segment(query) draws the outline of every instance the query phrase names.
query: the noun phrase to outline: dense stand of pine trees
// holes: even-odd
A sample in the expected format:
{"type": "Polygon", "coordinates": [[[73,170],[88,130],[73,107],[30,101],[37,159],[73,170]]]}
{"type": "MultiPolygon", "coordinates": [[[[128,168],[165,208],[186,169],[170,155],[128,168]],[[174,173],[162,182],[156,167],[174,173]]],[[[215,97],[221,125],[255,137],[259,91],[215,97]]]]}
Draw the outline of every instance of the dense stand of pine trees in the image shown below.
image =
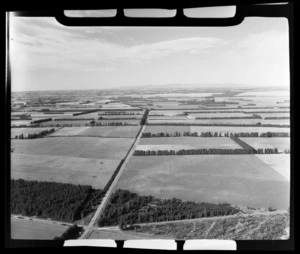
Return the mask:
{"type": "Polygon", "coordinates": [[[36,216],[42,218],[50,218],[55,220],[71,222],[84,216],[90,212],[96,209],[96,205],[100,204],[103,194],[103,190],[95,190],[90,187],[92,186],[67,184],[63,183],[49,182],[27,181],[20,179],[16,180],[11,180],[11,214],[21,214],[25,216],[36,216]]]}
{"type": "Polygon", "coordinates": [[[45,130],[38,133],[28,134],[26,138],[23,133],[19,135],[17,135],[16,134],[15,139],[30,139],[41,138],[45,136],[54,132],[55,132],[55,129],[53,128],[49,130],[45,130]]]}
{"type": "Polygon", "coordinates": [[[101,216],[98,222],[98,226],[114,226],[118,225],[122,228],[137,223],[156,222],[198,218],[205,217],[231,215],[240,211],[225,203],[222,204],[199,203],[188,201],[182,201],[179,199],[159,199],[152,196],[140,196],[135,193],[125,190],[118,189],[118,190],[114,192],[107,206],[101,216]]]}

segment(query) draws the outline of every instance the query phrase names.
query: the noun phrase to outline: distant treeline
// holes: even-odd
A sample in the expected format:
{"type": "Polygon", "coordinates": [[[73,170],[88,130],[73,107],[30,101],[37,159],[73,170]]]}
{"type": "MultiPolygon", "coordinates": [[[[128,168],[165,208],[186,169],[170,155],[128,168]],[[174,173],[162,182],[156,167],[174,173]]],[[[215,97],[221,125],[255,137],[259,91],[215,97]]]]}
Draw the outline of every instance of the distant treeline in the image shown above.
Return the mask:
{"type": "MultiPolygon", "coordinates": [[[[178,137],[183,136],[204,137],[223,137],[222,132],[200,132],[202,133],[194,132],[182,132],[184,133],[178,132],[169,133],[167,132],[162,132],[156,133],[144,132],[141,137],[144,138],[148,138],[155,137],[159,138],[160,137],[178,137]]],[[[268,132],[264,133],[252,132],[240,132],[236,133],[226,132],[225,134],[224,132],[224,137],[236,136],[237,137],[288,137],[291,135],[287,132],[268,132]]]]}
{"type": "Polygon", "coordinates": [[[99,115],[140,115],[140,113],[130,112],[106,112],[102,113],[97,114],[99,115]]]}
{"type": "Polygon", "coordinates": [[[126,190],[119,189],[113,193],[111,198],[103,213],[101,215],[98,224],[100,227],[107,226],[118,226],[122,229],[130,228],[134,224],[140,223],[168,221],[199,218],[205,217],[222,216],[237,214],[240,211],[226,203],[215,204],[207,203],[198,203],[190,201],[184,201],[175,198],[171,199],[159,199],[152,196],[141,196],[126,190]]]}
{"type": "Polygon", "coordinates": [[[142,118],[140,122],[140,125],[145,125],[147,121],[147,117],[149,112],[149,109],[146,109],[142,118]]]}
{"type": "Polygon", "coordinates": [[[103,196],[102,190],[96,190],[91,188],[91,186],[49,182],[28,181],[21,179],[16,180],[11,180],[11,214],[21,214],[25,216],[36,216],[40,218],[50,218],[54,220],[70,222],[81,218],[91,212],[95,210],[100,203],[103,196]]]}
{"type": "Polygon", "coordinates": [[[133,123],[119,122],[113,122],[105,123],[101,122],[98,122],[94,123],[90,123],[90,125],[99,126],[134,126],[138,125],[137,123],[133,123]]]}
{"type": "Polygon", "coordinates": [[[200,149],[182,149],[177,151],[173,150],[146,150],[148,151],[142,150],[135,150],[134,154],[132,155],[137,156],[148,156],[179,155],[202,155],[221,154],[275,154],[279,153],[277,148],[271,149],[267,148],[263,149],[264,148],[256,149],[225,149],[213,148],[205,149],[207,148],[202,148],[200,149]]]}
{"type": "Polygon", "coordinates": [[[100,109],[97,111],[113,111],[117,112],[122,111],[143,111],[143,109],[141,108],[131,108],[117,109],[113,109],[115,108],[110,109],[106,108],[107,109],[100,109]]]}
{"type": "Polygon", "coordinates": [[[97,112],[100,110],[98,109],[93,109],[95,110],[91,110],[83,111],[78,113],[74,113],[73,116],[76,116],[86,114],[97,112]]]}
{"type": "Polygon", "coordinates": [[[16,134],[15,139],[29,139],[42,138],[47,135],[52,133],[55,132],[55,129],[53,128],[49,130],[45,130],[38,133],[28,134],[27,137],[24,137],[23,133],[19,135],[17,135],[16,134]]]}
{"type": "Polygon", "coordinates": [[[122,118],[105,118],[101,116],[101,117],[98,118],[98,120],[138,120],[141,118],[136,117],[122,118]]]}
{"type": "Polygon", "coordinates": [[[36,120],[31,122],[31,124],[41,123],[45,122],[52,121],[52,118],[45,118],[47,119],[42,119],[36,120]]]}
{"type": "Polygon", "coordinates": [[[64,114],[64,112],[52,111],[47,111],[49,112],[44,112],[44,114],[64,114]]]}
{"type": "Polygon", "coordinates": [[[273,127],[286,128],[291,126],[289,125],[269,124],[259,124],[261,123],[255,124],[231,124],[215,123],[211,124],[195,123],[156,123],[151,123],[147,122],[147,125],[160,126],[223,126],[236,127],[240,126],[241,127],[273,127]]]}
{"type": "Polygon", "coordinates": [[[54,121],[90,121],[95,119],[93,118],[56,118],[58,119],[54,119],[54,121]]]}
{"type": "Polygon", "coordinates": [[[261,117],[257,115],[255,116],[249,116],[233,117],[197,117],[194,119],[261,119],[261,117]]]}
{"type": "Polygon", "coordinates": [[[290,117],[265,117],[265,119],[290,119],[290,117]]]}

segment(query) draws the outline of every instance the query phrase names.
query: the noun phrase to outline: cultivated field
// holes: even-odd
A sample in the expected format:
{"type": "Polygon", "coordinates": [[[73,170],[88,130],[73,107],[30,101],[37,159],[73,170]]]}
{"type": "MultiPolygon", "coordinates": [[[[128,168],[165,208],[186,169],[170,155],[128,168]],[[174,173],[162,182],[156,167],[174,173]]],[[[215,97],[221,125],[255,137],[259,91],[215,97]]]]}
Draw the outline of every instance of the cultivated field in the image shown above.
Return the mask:
{"type": "Polygon", "coordinates": [[[135,139],[125,138],[105,138],[83,137],[52,137],[50,138],[37,139],[23,140],[12,140],[11,147],[15,153],[35,154],[42,155],[52,155],[66,157],[95,158],[98,159],[123,159],[135,139]]]}
{"type": "Polygon", "coordinates": [[[256,149],[261,148],[272,148],[270,149],[278,148],[278,152],[283,152],[287,149],[290,150],[290,138],[279,137],[263,138],[258,138],[247,137],[243,138],[239,138],[248,144],[249,145],[256,149]]]}
{"type": "Polygon", "coordinates": [[[203,148],[208,149],[212,148],[229,149],[242,149],[242,147],[240,146],[230,138],[222,137],[203,138],[199,137],[198,138],[192,137],[173,137],[171,138],[168,137],[164,138],[142,138],[135,150],[145,150],[143,151],[152,150],[173,150],[177,151],[181,149],[201,149],[203,148]]]}
{"type": "Polygon", "coordinates": [[[228,124],[237,125],[242,124],[247,125],[245,124],[255,125],[260,123],[263,124],[268,124],[285,125],[289,125],[290,123],[289,119],[270,120],[260,119],[194,119],[188,119],[184,120],[176,119],[173,120],[165,119],[154,120],[150,118],[148,121],[149,124],[160,124],[164,123],[173,124],[220,124],[228,124]]]}
{"type": "Polygon", "coordinates": [[[125,189],[143,195],[151,195],[163,198],[170,198],[175,197],[184,200],[188,200],[213,203],[226,202],[237,205],[266,208],[270,206],[280,209],[287,209],[289,205],[289,182],[282,176],[256,156],[252,155],[218,155],[190,156],[172,156],[172,160],[169,156],[144,157],[146,156],[132,156],[118,183],[116,188],[125,189]]]}
{"type": "Polygon", "coordinates": [[[11,120],[11,127],[23,125],[30,126],[32,121],[33,120],[11,120]]]}
{"type": "Polygon", "coordinates": [[[272,168],[287,179],[288,180],[290,181],[290,173],[291,169],[290,154],[278,154],[275,156],[273,156],[269,154],[261,154],[259,155],[254,155],[256,156],[266,164],[272,168]]]}
{"type": "Polygon", "coordinates": [[[247,114],[240,112],[242,113],[233,113],[227,112],[229,113],[190,113],[189,115],[199,118],[204,118],[208,117],[209,118],[218,117],[222,118],[229,117],[249,117],[253,115],[251,114],[247,114]]]}
{"type": "Polygon", "coordinates": [[[13,239],[44,240],[53,240],[53,238],[57,236],[61,236],[68,228],[70,226],[63,226],[63,225],[44,222],[37,221],[33,220],[21,219],[15,217],[11,217],[11,238],[13,239]]]}
{"type": "MultiPolygon", "coordinates": [[[[25,138],[26,136],[27,138],[28,134],[32,134],[41,132],[42,131],[49,130],[52,128],[12,128],[11,131],[11,138],[15,138],[16,135],[18,135],[18,136],[22,134],[23,134],[25,138]]],[[[58,128],[53,128],[56,129],[58,128]]]]}
{"type": "Polygon", "coordinates": [[[100,137],[111,137],[118,138],[116,137],[125,138],[134,138],[137,134],[140,129],[140,126],[97,126],[93,127],[65,127],[56,132],[49,136],[84,136],[89,137],[87,136],[100,137]]]}
{"type": "Polygon", "coordinates": [[[99,159],[83,158],[60,156],[33,154],[12,153],[11,158],[11,178],[16,179],[48,181],[77,184],[86,185],[90,185],[98,189],[103,189],[120,162],[120,160],[99,159]]]}
{"type": "Polygon", "coordinates": [[[262,117],[262,118],[269,117],[290,117],[290,113],[282,113],[278,112],[276,113],[258,113],[256,114],[262,117]]]}
{"type": "Polygon", "coordinates": [[[189,126],[156,126],[146,125],[144,132],[157,133],[162,133],[160,132],[166,133],[164,132],[173,133],[178,132],[182,133],[185,132],[189,132],[191,131],[191,127],[189,126]]]}
{"type": "Polygon", "coordinates": [[[77,126],[84,126],[90,123],[92,121],[90,120],[71,120],[73,121],[60,120],[56,121],[52,120],[53,121],[44,122],[39,125],[45,127],[62,126],[70,126],[68,125],[77,126]]]}

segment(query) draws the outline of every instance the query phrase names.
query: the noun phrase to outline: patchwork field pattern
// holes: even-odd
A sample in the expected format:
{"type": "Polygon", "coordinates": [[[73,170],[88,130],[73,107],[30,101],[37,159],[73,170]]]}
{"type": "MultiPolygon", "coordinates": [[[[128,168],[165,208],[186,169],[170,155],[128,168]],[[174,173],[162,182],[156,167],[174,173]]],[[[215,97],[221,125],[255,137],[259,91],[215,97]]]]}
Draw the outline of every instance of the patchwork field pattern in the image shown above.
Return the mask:
{"type": "Polygon", "coordinates": [[[169,156],[144,157],[146,156],[132,156],[118,183],[116,188],[125,189],[143,195],[151,195],[163,198],[170,198],[175,197],[184,200],[191,200],[201,202],[208,202],[212,203],[227,202],[236,205],[267,208],[271,206],[278,209],[287,209],[289,205],[289,181],[257,157],[253,155],[226,155],[186,156],[173,156],[171,160],[169,156]]]}

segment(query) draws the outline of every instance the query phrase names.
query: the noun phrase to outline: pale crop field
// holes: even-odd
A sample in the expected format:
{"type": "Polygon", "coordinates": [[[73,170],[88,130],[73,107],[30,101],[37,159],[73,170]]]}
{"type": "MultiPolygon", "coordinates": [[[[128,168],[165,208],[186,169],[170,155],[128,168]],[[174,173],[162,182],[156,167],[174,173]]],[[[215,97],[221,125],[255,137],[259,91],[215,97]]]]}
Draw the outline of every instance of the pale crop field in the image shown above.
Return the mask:
{"type": "MultiPolygon", "coordinates": [[[[232,126],[190,126],[190,131],[193,132],[198,132],[199,134],[202,132],[215,132],[219,133],[221,132],[224,136],[224,133],[231,133],[248,132],[246,133],[254,132],[258,132],[259,134],[267,132],[283,132],[290,133],[290,128],[270,127],[252,127],[232,126]]],[[[159,127],[157,126],[152,126],[155,127],[159,127]]],[[[169,126],[164,126],[167,127],[169,126]]]]}
{"type": "Polygon", "coordinates": [[[135,125],[139,125],[140,124],[140,120],[136,119],[138,120],[119,119],[121,120],[98,120],[94,122],[99,123],[105,124],[110,123],[126,123],[135,125]]]}
{"type": "Polygon", "coordinates": [[[284,177],[289,181],[290,181],[290,170],[291,172],[290,154],[278,154],[275,156],[270,155],[272,154],[261,154],[259,155],[254,155],[256,156],[265,163],[280,174],[284,177]]]}
{"type": "Polygon", "coordinates": [[[263,121],[262,119],[198,119],[192,120],[194,119],[182,120],[172,120],[164,119],[156,120],[148,119],[148,123],[157,124],[165,123],[172,124],[217,124],[231,124],[235,125],[244,124],[256,124],[263,121]]]}
{"type": "Polygon", "coordinates": [[[149,132],[154,134],[157,133],[162,133],[160,132],[166,133],[166,132],[170,133],[181,132],[179,133],[188,132],[192,131],[190,126],[156,126],[146,125],[146,127],[144,131],[145,133],[149,132]]]}
{"type": "Polygon", "coordinates": [[[141,114],[137,114],[139,115],[98,115],[97,118],[98,119],[99,117],[103,117],[105,119],[117,119],[117,118],[122,120],[125,119],[125,120],[129,118],[132,118],[141,119],[143,115],[141,114]]]}
{"type": "MultiPolygon", "coordinates": [[[[52,128],[47,127],[45,128],[12,128],[11,131],[11,138],[15,138],[16,135],[18,135],[18,136],[22,134],[25,136],[23,137],[27,137],[29,133],[30,134],[39,133],[39,132],[52,129],[52,128]]],[[[56,129],[58,128],[53,128],[56,129]]]]}
{"type": "Polygon", "coordinates": [[[74,126],[85,126],[85,125],[90,123],[92,121],[90,120],[74,120],[70,121],[60,120],[56,121],[52,120],[53,121],[44,122],[39,125],[41,126],[50,127],[60,125],[58,126],[70,125],[70,124],[74,126]]]}
{"type": "Polygon", "coordinates": [[[61,129],[55,133],[53,133],[52,137],[57,136],[75,136],[90,137],[109,137],[118,138],[116,137],[125,138],[134,138],[137,134],[140,129],[140,126],[96,126],[94,127],[65,127],[61,129]]]}
{"type": "Polygon", "coordinates": [[[176,116],[178,114],[183,114],[184,112],[184,110],[173,110],[175,111],[171,110],[164,111],[162,110],[152,110],[149,112],[149,116],[161,115],[170,116],[176,116]]]}
{"type": "Polygon", "coordinates": [[[151,120],[186,120],[187,118],[187,116],[176,116],[178,115],[171,116],[166,115],[164,116],[150,116],[146,119],[151,120]]]}
{"type": "Polygon", "coordinates": [[[223,117],[221,118],[230,117],[249,117],[252,115],[241,113],[243,112],[239,113],[233,113],[227,112],[229,113],[194,113],[188,114],[192,116],[201,118],[206,117],[212,118],[215,117],[223,117]]]}
{"type": "Polygon", "coordinates": [[[70,226],[65,226],[58,224],[49,223],[37,221],[33,220],[21,219],[15,217],[11,217],[11,238],[14,239],[40,240],[53,240],[53,238],[57,236],[61,236],[68,228],[70,226]]]}
{"type": "Polygon", "coordinates": [[[33,121],[31,120],[11,120],[11,124],[12,128],[13,126],[17,126],[24,125],[28,126],[32,125],[30,123],[33,121]]]}
{"type": "MultiPolygon", "coordinates": [[[[290,113],[283,113],[277,112],[275,113],[258,113],[256,114],[262,117],[262,118],[269,117],[290,117],[290,113]]],[[[281,118],[280,120],[282,120],[281,118]]]]}
{"type": "Polygon", "coordinates": [[[141,138],[139,144],[136,148],[136,150],[170,150],[191,149],[199,149],[204,148],[208,149],[211,148],[234,149],[241,149],[241,147],[235,142],[232,139],[224,137],[210,137],[212,138],[207,137],[203,138],[199,137],[195,138],[196,137],[171,137],[173,138],[168,137],[164,138],[141,138]]]}
{"type": "Polygon", "coordinates": [[[71,157],[60,156],[14,153],[11,154],[11,179],[19,179],[43,181],[49,181],[93,186],[94,188],[103,189],[120,162],[120,160],[98,159],[71,157]]]}
{"type": "Polygon", "coordinates": [[[13,139],[11,143],[11,148],[17,153],[33,154],[44,155],[52,155],[66,157],[95,158],[108,159],[123,159],[130,147],[135,140],[131,138],[106,138],[84,137],[50,137],[48,138],[40,139],[18,140],[13,139]]]}
{"type": "Polygon", "coordinates": [[[270,206],[279,209],[287,209],[289,205],[289,189],[290,185],[289,181],[271,167],[254,155],[211,155],[199,156],[187,155],[185,156],[150,156],[132,156],[116,187],[116,188],[125,189],[143,195],[151,195],[163,198],[171,198],[173,197],[185,200],[214,203],[225,202],[236,205],[266,208],[270,206]]]}
{"type": "Polygon", "coordinates": [[[269,124],[284,125],[290,125],[290,119],[264,119],[260,122],[263,124],[269,124]]]}
{"type": "Polygon", "coordinates": [[[290,144],[290,138],[280,137],[260,138],[247,137],[243,138],[239,138],[251,146],[256,149],[261,148],[270,148],[275,149],[273,148],[278,148],[278,152],[282,152],[286,149],[291,149],[290,144]]]}

